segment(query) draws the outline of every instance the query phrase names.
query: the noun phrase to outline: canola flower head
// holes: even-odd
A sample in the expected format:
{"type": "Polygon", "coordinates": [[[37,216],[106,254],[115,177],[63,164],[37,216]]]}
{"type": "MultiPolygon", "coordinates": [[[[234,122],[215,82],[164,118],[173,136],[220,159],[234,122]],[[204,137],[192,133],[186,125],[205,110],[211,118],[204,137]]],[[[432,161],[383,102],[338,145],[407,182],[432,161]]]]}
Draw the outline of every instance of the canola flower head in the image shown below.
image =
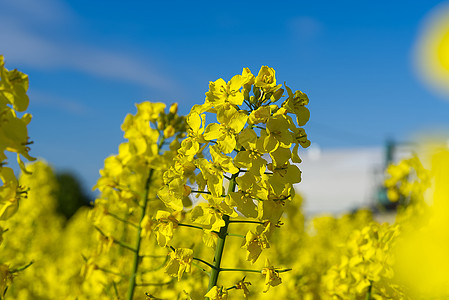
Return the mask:
{"type": "MultiPolygon", "coordinates": [[[[186,132],[186,118],[177,115],[177,104],[172,104],[168,109],[164,103],[147,102],[136,104],[137,112],[126,116],[121,128],[123,130],[126,141],[119,146],[118,153],[105,159],[104,168],[100,172],[101,176],[94,188],[100,190],[100,195],[94,203],[94,207],[90,212],[90,218],[97,233],[96,247],[92,247],[86,254],[85,274],[89,274],[85,285],[100,286],[93,295],[100,294],[111,298],[123,293],[133,294],[142,289],[138,286],[139,281],[166,281],[168,275],[162,272],[145,272],[146,270],[159,269],[164,270],[164,264],[168,273],[174,270],[181,276],[184,271],[190,272],[190,265],[186,256],[180,255],[185,250],[179,250],[166,265],[159,257],[167,257],[166,247],[170,244],[175,230],[183,215],[175,213],[188,205],[189,188],[175,176],[179,173],[187,174],[190,168],[188,161],[178,163],[172,173],[164,175],[164,171],[172,164],[186,132]],[[176,196],[179,202],[171,200],[174,191],[182,193],[176,196]],[[165,191],[157,193],[166,182],[168,185],[165,191]],[[164,200],[170,205],[168,211],[164,200]],[[176,263],[176,258],[181,260],[176,263]]],[[[153,291],[160,291],[164,285],[154,287],[153,291]]]]}
{"type": "Polygon", "coordinates": [[[368,293],[369,288],[371,291],[371,295],[378,297],[385,297],[384,290],[396,290],[396,285],[390,280],[394,277],[393,264],[394,258],[391,250],[399,234],[399,229],[397,225],[379,224],[374,222],[369,224],[360,230],[354,230],[351,234],[351,236],[344,248],[345,252],[339,263],[330,268],[323,278],[323,289],[326,294],[332,297],[347,298],[362,296],[368,293]]]}
{"type": "Polygon", "coordinates": [[[30,146],[27,127],[31,120],[31,115],[26,113],[19,117],[19,113],[25,112],[29,104],[29,99],[27,93],[29,84],[27,75],[17,70],[9,70],[5,68],[4,57],[0,54],[0,153],[0,177],[3,183],[0,189],[0,220],[5,220],[10,218],[17,210],[19,201],[23,192],[17,183],[17,181],[10,168],[4,166],[7,162],[7,156],[4,151],[16,153],[17,157],[17,161],[22,171],[27,173],[22,157],[24,157],[29,161],[33,161],[36,159],[29,155],[30,146]]]}
{"type": "MultiPolygon", "coordinates": [[[[283,89],[281,84],[277,84],[274,68],[263,66],[255,77],[248,68],[244,68],[241,74],[235,75],[228,82],[221,78],[210,82],[204,103],[193,107],[186,118],[187,134],[180,147],[172,165],[164,174],[164,185],[159,189],[158,196],[169,209],[179,211],[183,209],[183,199],[191,193],[201,198],[189,213],[192,222],[199,225],[203,230],[202,242],[218,251],[223,251],[222,232],[234,218],[250,218],[260,225],[254,229],[247,231],[242,247],[246,252],[246,260],[255,263],[263,251],[271,246],[269,240],[276,228],[280,227],[285,205],[295,194],[293,185],[301,181],[301,172],[295,164],[301,162],[298,152],[300,147],[307,147],[310,143],[303,127],[309,119],[310,115],[306,106],[309,101],[307,95],[300,91],[293,92],[290,88],[283,89]],[[190,184],[194,185],[189,189],[185,188],[190,184]],[[289,95],[283,95],[286,89],[289,95]],[[279,101],[285,96],[284,102],[279,101]]],[[[281,281],[277,271],[269,265],[264,272],[268,287],[279,285],[281,281]]],[[[211,288],[209,293],[214,293],[213,297],[217,297],[218,287],[211,288]]],[[[242,283],[238,287],[246,290],[247,286],[242,283]]]]}
{"type": "MultiPolygon", "coordinates": [[[[168,107],[163,103],[144,102],[136,105],[137,113],[127,115],[121,127],[126,141],[119,146],[118,153],[107,158],[95,188],[101,192],[90,215],[97,232],[97,244],[86,257],[85,273],[91,275],[85,280],[92,286],[102,281],[103,293],[111,295],[116,288],[118,296],[126,289],[126,280],[129,279],[128,296],[141,285],[157,282],[170,285],[169,276],[195,283],[200,291],[202,279],[195,271],[187,279],[183,274],[191,271],[195,253],[195,266],[204,264],[214,270],[203,257],[202,248],[190,246],[201,243],[218,251],[223,245],[224,230],[232,219],[250,218],[253,229],[248,228],[241,259],[255,263],[265,249],[269,248],[272,235],[280,227],[285,206],[295,195],[293,185],[301,181],[301,172],[295,164],[300,162],[298,151],[310,143],[303,127],[309,118],[307,95],[299,91],[293,92],[277,83],[274,69],[263,66],[255,77],[247,67],[228,81],[220,79],[210,82],[204,103],[194,106],[186,117],[177,116],[178,104],[168,107]],[[200,229],[201,234],[197,238],[182,232],[200,229]],[[166,254],[171,249],[166,262],[151,258],[166,254]],[[152,272],[161,268],[165,273],[152,272]],[[197,202],[190,198],[197,195],[197,202]],[[133,261],[131,269],[128,261],[133,261]],[[124,276],[117,275],[122,271],[124,276]]],[[[265,272],[269,287],[281,284],[279,273],[271,266],[267,266],[265,272]]],[[[179,291],[163,292],[163,287],[155,287],[148,293],[168,298],[181,295],[179,291]]],[[[209,290],[211,298],[225,299],[229,289],[209,290]]],[[[249,282],[241,280],[232,289],[241,289],[245,297],[249,295],[249,282]]],[[[189,288],[185,293],[199,297],[204,296],[189,288]]]]}
{"type": "Polygon", "coordinates": [[[422,197],[424,191],[430,187],[430,175],[429,171],[425,169],[416,155],[415,155],[410,158],[402,160],[397,164],[393,164],[389,165],[386,171],[388,177],[385,181],[384,184],[387,189],[387,195],[392,202],[396,202],[402,199],[405,201],[420,201],[420,199],[415,199],[422,197]]]}

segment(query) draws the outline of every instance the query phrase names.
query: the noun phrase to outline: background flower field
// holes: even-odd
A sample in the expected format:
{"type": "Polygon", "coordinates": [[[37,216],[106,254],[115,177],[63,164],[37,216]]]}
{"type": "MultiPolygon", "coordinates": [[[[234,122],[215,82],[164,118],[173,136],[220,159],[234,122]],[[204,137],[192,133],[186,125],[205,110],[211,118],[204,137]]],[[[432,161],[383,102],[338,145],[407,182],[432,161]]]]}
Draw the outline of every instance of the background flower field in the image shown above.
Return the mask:
{"type": "Polygon", "coordinates": [[[6,164],[9,158],[3,153],[1,199],[2,260],[0,266],[2,298],[29,299],[231,299],[247,298],[260,299],[423,299],[447,296],[447,234],[449,149],[436,143],[429,149],[430,169],[426,169],[416,155],[388,167],[383,189],[397,213],[395,222],[385,223],[378,222],[372,210],[362,209],[340,216],[325,215],[308,218],[302,211],[302,199],[292,186],[301,181],[299,149],[311,145],[303,127],[310,118],[307,95],[298,90],[294,92],[285,84],[277,84],[275,70],[263,65],[256,76],[247,68],[227,82],[222,79],[211,81],[204,104],[193,106],[188,116],[178,116],[178,104],[172,104],[166,112],[166,104],[145,102],[136,105],[137,113],[127,115],[121,127],[128,142],[120,144],[118,154],[107,157],[95,189],[101,192],[90,208],[81,207],[69,218],[58,210],[58,192],[63,186],[48,163],[40,161],[25,165],[22,156],[32,162],[26,127],[32,117],[25,112],[28,105],[28,77],[19,71],[6,69],[2,60],[1,94],[3,99],[2,140],[4,152],[16,152],[22,173],[18,179],[6,164]],[[217,123],[208,121],[216,114],[217,123]],[[425,191],[432,187],[430,197],[425,191]]]}

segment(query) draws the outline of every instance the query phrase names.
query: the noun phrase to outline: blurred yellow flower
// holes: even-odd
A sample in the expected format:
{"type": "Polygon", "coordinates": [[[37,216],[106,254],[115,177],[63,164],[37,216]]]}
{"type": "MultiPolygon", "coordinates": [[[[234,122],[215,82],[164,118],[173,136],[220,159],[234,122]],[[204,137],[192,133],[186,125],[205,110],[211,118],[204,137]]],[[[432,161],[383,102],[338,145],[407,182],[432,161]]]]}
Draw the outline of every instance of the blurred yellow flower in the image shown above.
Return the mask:
{"type": "Polygon", "coordinates": [[[421,30],[421,32],[417,40],[415,48],[415,63],[417,67],[418,74],[428,85],[447,96],[449,95],[449,3],[437,6],[429,15],[421,30]]]}

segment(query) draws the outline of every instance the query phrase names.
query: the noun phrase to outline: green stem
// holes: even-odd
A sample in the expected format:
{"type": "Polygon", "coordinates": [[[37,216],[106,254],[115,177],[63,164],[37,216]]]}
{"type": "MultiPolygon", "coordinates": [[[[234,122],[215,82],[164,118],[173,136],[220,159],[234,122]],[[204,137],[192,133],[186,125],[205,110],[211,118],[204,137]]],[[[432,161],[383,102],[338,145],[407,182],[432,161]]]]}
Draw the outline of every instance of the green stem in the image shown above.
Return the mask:
{"type": "MultiPolygon", "coordinates": [[[[222,227],[221,227],[219,232],[215,251],[213,268],[211,270],[211,274],[208,287],[208,291],[212,289],[213,287],[217,285],[218,277],[221,269],[220,268],[221,261],[224,249],[225,241],[226,239],[228,226],[230,222],[230,217],[227,215],[223,215],[223,219],[226,224],[222,227]]],[[[239,172],[235,173],[237,174],[233,174],[229,183],[228,193],[230,192],[234,192],[236,187],[236,180],[235,180],[238,176],[239,172]]]]}
{"type": "Polygon", "coordinates": [[[374,282],[370,281],[370,287],[369,285],[368,290],[366,296],[366,300],[370,300],[371,298],[373,283],[374,282]]]}
{"type": "Polygon", "coordinates": [[[210,272],[209,272],[202,267],[196,263],[192,261],[192,265],[193,265],[198,268],[202,271],[207,274],[208,277],[210,277],[210,272]]]}
{"type": "Polygon", "coordinates": [[[202,191],[192,190],[191,193],[207,194],[209,194],[210,196],[211,192],[206,191],[202,191]]]}
{"type": "Polygon", "coordinates": [[[119,299],[119,295],[116,283],[115,281],[111,282],[113,283],[113,286],[116,298],[119,299]]]}
{"type": "MultiPolygon", "coordinates": [[[[117,244],[122,247],[127,249],[133,252],[136,252],[136,249],[129,245],[125,243],[115,239],[116,238],[110,237],[113,239],[113,243],[117,244]]],[[[99,233],[105,237],[109,237],[97,226],[94,226],[94,227],[99,233]]]]}
{"type": "Polygon", "coordinates": [[[143,270],[140,271],[141,274],[144,274],[157,271],[163,268],[166,264],[169,258],[168,256],[165,256],[165,260],[158,266],[155,267],[151,269],[143,270]]]}
{"type": "MultiPolygon", "coordinates": [[[[132,266],[131,274],[128,287],[127,300],[133,300],[134,291],[136,286],[136,278],[140,259],[139,252],[142,239],[141,235],[142,229],[141,225],[142,221],[145,216],[146,210],[148,203],[151,182],[154,173],[154,169],[150,169],[145,186],[145,193],[143,201],[143,205],[141,207],[141,213],[136,236],[137,238],[135,247],[136,251],[134,255],[132,266]]],[[[158,145],[158,150],[157,155],[159,155],[160,150],[165,140],[162,136],[162,138],[158,145]]]]}
{"type": "Polygon", "coordinates": [[[13,273],[14,273],[22,271],[26,269],[31,266],[34,262],[32,260],[31,262],[23,266],[13,269],[8,272],[13,273]]]}
{"type": "MultiPolygon", "coordinates": [[[[126,239],[128,232],[128,225],[127,227],[126,223],[121,224],[123,225],[123,229],[121,233],[121,237],[120,240],[122,241],[126,240],[126,239]]],[[[124,248],[122,247],[120,247],[118,252],[119,256],[123,256],[124,250],[124,248]]]]}
{"type": "Polygon", "coordinates": [[[216,268],[215,267],[215,266],[199,258],[193,257],[193,260],[196,260],[205,264],[211,268],[212,269],[216,268]]]}
{"type": "MultiPolygon", "coordinates": [[[[264,174],[271,175],[275,174],[272,172],[264,172],[264,174]]],[[[240,170],[240,172],[249,172],[249,170],[240,170]]]]}
{"type": "Polygon", "coordinates": [[[102,268],[97,266],[97,269],[106,273],[109,273],[123,278],[127,278],[127,276],[123,274],[116,272],[113,271],[105,268],[102,268]]]}
{"type": "Polygon", "coordinates": [[[219,232],[215,251],[213,268],[211,270],[211,276],[209,281],[208,290],[208,291],[214,287],[217,283],[219,274],[221,269],[220,266],[223,253],[224,249],[225,242],[227,234],[227,230],[229,222],[229,218],[231,218],[227,215],[223,215],[223,219],[225,222],[225,226],[221,227],[219,232]]]}
{"type": "MultiPolygon", "coordinates": [[[[220,271],[232,271],[247,272],[260,273],[263,271],[261,270],[248,269],[230,268],[221,268],[220,271]]],[[[285,269],[277,270],[276,269],[274,270],[278,273],[281,273],[293,270],[290,267],[289,269],[285,269]]]]}
{"type": "Polygon", "coordinates": [[[231,271],[246,272],[261,273],[261,270],[244,269],[236,268],[221,268],[221,271],[231,271]]]}
{"type": "Polygon", "coordinates": [[[145,258],[145,257],[156,258],[165,258],[168,256],[166,255],[140,255],[140,257],[145,258]]]}
{"type": "Polygon", "coordinates": [[[253,110],[253,108],[249,101],[245,100],[244,101],[244,102],[248,107],[249,108],[252,110],[253,110]]]}
{"type": "Polygon", "coordinates": [[[146,299],[159,300],[163,300],[165,299],[158,298],[154,296],[153,295],[148,293],[147,291],[145,294],[148,298],[146,299]]]}
{"type": "Polygon", "coordinates": [[[259,221],[243,220],[232,220],[228,222],[231,223],[246,223],[261,224],[266,224],[263,222],[259,221]]]}
{"type": "Polygon", "coordinates": [[[168,285],[172,283],[174,281],[172,280],[171,280],[167,282],[157,283],[137,283],[136,286],[159,286],[168,285]]]}
{"type": "Polygon", "coordinates": [[[227,233],[228,236],[232,236],[239,237],[245,239],[246,237],[246,236],[238,234],[231,233],[227,233]]]}
{"type": "Polygon", "coordinates": [[[137,253],[137,250],[131,246],[127,244],[117,240],[114,240],[113,242],[124,248],[125,248],[135,253],[137,253]]]}
{"type": "Polygon", "coordinates": [[[135,228],[138,228],[138,225],[135,224],[114,214],[109,212],[107,212],[107,216],[108,215],[126,224],[128,224],[135,228]]]}
{"type": "Polygon", "coordinates": [[[192,225],[180,223],[176,224],[179,226],[181,226],[188,227],[197,229],[204,230],[204,228],[199,226],[192,225]]]}

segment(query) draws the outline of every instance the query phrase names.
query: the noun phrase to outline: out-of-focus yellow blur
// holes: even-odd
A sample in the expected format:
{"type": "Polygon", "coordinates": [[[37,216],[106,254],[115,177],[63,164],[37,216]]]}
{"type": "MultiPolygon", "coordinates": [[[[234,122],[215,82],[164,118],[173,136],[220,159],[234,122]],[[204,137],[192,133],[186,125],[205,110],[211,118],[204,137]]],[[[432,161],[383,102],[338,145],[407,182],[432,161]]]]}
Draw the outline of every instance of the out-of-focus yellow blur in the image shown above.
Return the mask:
{"type": "Polygon", "coordinates": [[[431,172],[434,179],[432,192],[432,196],[426,201],[430,205],[429,209],[426,213],[416,216],[413,222],[416,226],[405,224],[403,235],[398,242],[396,249],[396,274],[402,282],[407,288],[410,295],[420,299],[429,299],[433,297],[444,297],[445,300],[449,295],[449,183],[449,149],[437,149],[431,156],[431,172]]]}
{"type": "Polygon", "coordinates": [[[418,75],[429,87],[449,100],[449,1],[437,6],[429,13],[421,26],[415,46],[414,58],[415,68],[418,75]]]}

